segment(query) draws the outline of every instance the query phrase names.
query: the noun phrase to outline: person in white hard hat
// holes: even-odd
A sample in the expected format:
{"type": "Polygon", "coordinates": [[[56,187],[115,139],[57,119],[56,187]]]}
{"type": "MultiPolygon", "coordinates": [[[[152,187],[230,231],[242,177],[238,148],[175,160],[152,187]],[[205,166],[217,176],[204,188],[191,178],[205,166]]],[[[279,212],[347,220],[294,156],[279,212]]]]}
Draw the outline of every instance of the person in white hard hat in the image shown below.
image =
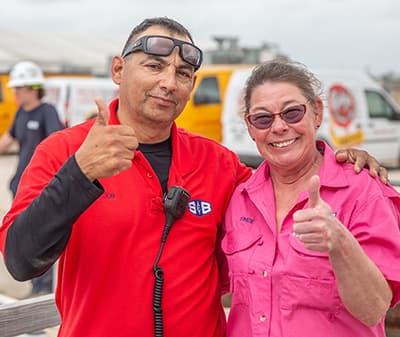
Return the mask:
{"type": "MultiPolygon", "coordinates": [[[[24,61],[16,64],[11,71],[8,86],[14,89],[16,99],[19,106],[10,129],[0,139],[0,153],[5,152],[16,140],[19,145],[19,157],[16,171],[10,183],[10,187],[13,197],[15,197],[21,176],[25,168],[29,162],[37,146],[41,141],[52,133],[63,128],[55,107],[42,101],[45,94],[44,89],[44,78],[43,73],[39,66],[32,62],[24,61]]],[[[50,271],[40,277],[32,280],[32,295],[52,292],[52,272],[50,271]]]]}

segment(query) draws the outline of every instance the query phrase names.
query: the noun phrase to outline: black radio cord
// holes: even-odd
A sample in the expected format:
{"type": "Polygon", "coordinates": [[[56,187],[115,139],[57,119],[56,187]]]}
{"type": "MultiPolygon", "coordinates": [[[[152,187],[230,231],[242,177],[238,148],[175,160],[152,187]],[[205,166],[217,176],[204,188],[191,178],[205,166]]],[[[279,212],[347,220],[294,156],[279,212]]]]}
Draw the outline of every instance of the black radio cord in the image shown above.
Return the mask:
{"type": "Polygon", "coordinates": [[[153,267],[153,272],[155,277],[155,281],[153,293],[153,305],[154,321],[154,325],[155,337],[163,337],[163,326],[162,303],[162,296],[164,280],[164,273],[162,269],[158,264],[160,260],[165,244],[168,235],[173,223],[175,219],[171,214],[167,213],[166,216],[166,223],[163,231],[162,238],[158,254],[155,260],[153,267]]]}
{"type": "Polygon", "coordinates": [[[162,242],[155,262],[153,268],[154,275],[155,277],[155,281],[153,293],[153,305],[154,319],[155,337],[163,337],[163,328],[162,309],[161,305],[162,299],[162,294],[164,279],[164,273],[162,269],[158,264],[165,244],[166,243],[162,242]]]}
{"type": "Polygon", "coordinates": [[[164,273],[162,269],[158,264],[160,260],[168,234],[175,220],[183,216],[190,198],[190,194],[186,190],[181,187],[176,186],[172,186],[163,199],[166,218],[166,223],[162,235],[159,251],[153,266],[153,271],[155,278],[155,283],[153,293],[153,307],[154,319],[155,337],[163,337],[163,326],[162,303],[162,296],[164,280],[164,273]]]}

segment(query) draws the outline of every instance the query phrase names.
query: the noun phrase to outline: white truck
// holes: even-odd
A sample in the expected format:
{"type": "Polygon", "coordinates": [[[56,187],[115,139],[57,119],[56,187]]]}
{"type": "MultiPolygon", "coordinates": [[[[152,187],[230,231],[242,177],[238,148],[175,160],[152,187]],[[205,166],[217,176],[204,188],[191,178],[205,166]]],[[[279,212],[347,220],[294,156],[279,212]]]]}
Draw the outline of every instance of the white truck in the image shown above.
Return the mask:
{"type": "Polygon", "coordinates": [[[119,87],[109,78],[101,78],[89,77],[85,78],[79,77],[52,77],[45,80],[45,87],[46,95],[44,100],[54,105],[59,113],[60,119],[66,126],[72,126],[82,122],[91,117],[98,110],[94,100],[98,98],[102,99],[107,103],[112,99],[118,96],[119,87]]]}
{"type": "MultiPolygon", "coordinates": [[[[323,122],[318,133],[318,137],[324,140],[335,149],[347,147],[355,147],[367,150],[372,155],[377,158],[379,162],[388,167],[398,167],[400,163],[400,108],[387,92],[376,82],[365,73],[356,71],[317,70],[313,71],[321,82],[324,90],[323,99],[324,103],[323,122]]],[[[243,117],[243,91],[246,80],[251,73],[251,69],[236,70],[232,75],[226,91],[224,105],[222,112],[223,138],[223,144],[237,153],[245,163],[254,167],[258,165],[262,160],[253,141],[249,137],[243,117]]]]}

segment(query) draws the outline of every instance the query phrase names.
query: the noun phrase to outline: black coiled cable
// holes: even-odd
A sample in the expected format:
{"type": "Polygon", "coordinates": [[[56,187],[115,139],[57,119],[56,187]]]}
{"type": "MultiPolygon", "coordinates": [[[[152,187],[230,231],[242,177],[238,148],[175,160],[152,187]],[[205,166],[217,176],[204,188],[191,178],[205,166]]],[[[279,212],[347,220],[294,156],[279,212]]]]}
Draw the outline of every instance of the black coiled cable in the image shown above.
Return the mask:
{"type": "Polygon", "coordinates": [[[164,279],[164,273],[162,269],[158,264],[159,260],[161,256],[164,245],[164,243],[162,243],[157,257],[153,267],[153,272],[155,277],[155,281],[153,293],[153,305],[154,321],[155,337],[163,337],[163,329],[162,308],[162,294],[164,279]]]}
{"type": "Polygon", "coordinates": [[[166,216],[166,223],[162,235],[160,248],[153,266],[153,271],[155,278],[155,283],[153,293],[153,307],[154,319],[155,337],[163,337],[163,326],[162,303],[162,297],[164,278],[164,273],[162,269],[158,264],[169,232],[175,220],[183,216],[190,198],[190,195],[184,188],[176,186],[172,186],[164,197],[163,199],[164,205],[164,209],[166,216]]]}

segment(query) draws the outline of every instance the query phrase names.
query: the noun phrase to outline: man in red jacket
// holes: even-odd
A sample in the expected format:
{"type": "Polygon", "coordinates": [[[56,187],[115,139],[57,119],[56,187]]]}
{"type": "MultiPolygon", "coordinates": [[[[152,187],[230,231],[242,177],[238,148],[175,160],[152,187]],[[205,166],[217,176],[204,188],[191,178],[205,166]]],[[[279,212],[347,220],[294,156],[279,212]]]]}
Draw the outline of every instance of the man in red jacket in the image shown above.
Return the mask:
{"type": "Polygon", "coordinates": [[[60,337],[125,337],[129,336],[202,337],[221,337],[225,335],[225,316],[220,300],[225,284],[222,280],[224,262],[219,252],[219,230],[226,207],[234,188],[251,176],[251,170],[240,163],[235,154],[216,142],[177,128],[174,121],[183,110],[195,83],[196,73],[202,62],[202,51],[194,45],[190,33],[180,23],[167,18],[153,18],[145,20],[133,30],[120,56],[115,56],[112,61],[112,78],[120,87],[120,97],[107,106],[98,101],[99,114],[97,118],[55,134],[40,145],[22,178],[20,188],[11,209],[5,217],[0,232],[0,247],[10,272],[17,280],[25,280],[44,273],[59,257],[59,265],[56,303],[61,315],[60,337]],[[171,219],[177,219],[168,233],[165,228],[171,219]],[[185,214],[168,216],[177,209],[185,214]],[[173,187],[183,187],[190,195],[190,202],[186,192],[173,187]],[[175,203],[175,196],[183,197],[175,203]]]}

